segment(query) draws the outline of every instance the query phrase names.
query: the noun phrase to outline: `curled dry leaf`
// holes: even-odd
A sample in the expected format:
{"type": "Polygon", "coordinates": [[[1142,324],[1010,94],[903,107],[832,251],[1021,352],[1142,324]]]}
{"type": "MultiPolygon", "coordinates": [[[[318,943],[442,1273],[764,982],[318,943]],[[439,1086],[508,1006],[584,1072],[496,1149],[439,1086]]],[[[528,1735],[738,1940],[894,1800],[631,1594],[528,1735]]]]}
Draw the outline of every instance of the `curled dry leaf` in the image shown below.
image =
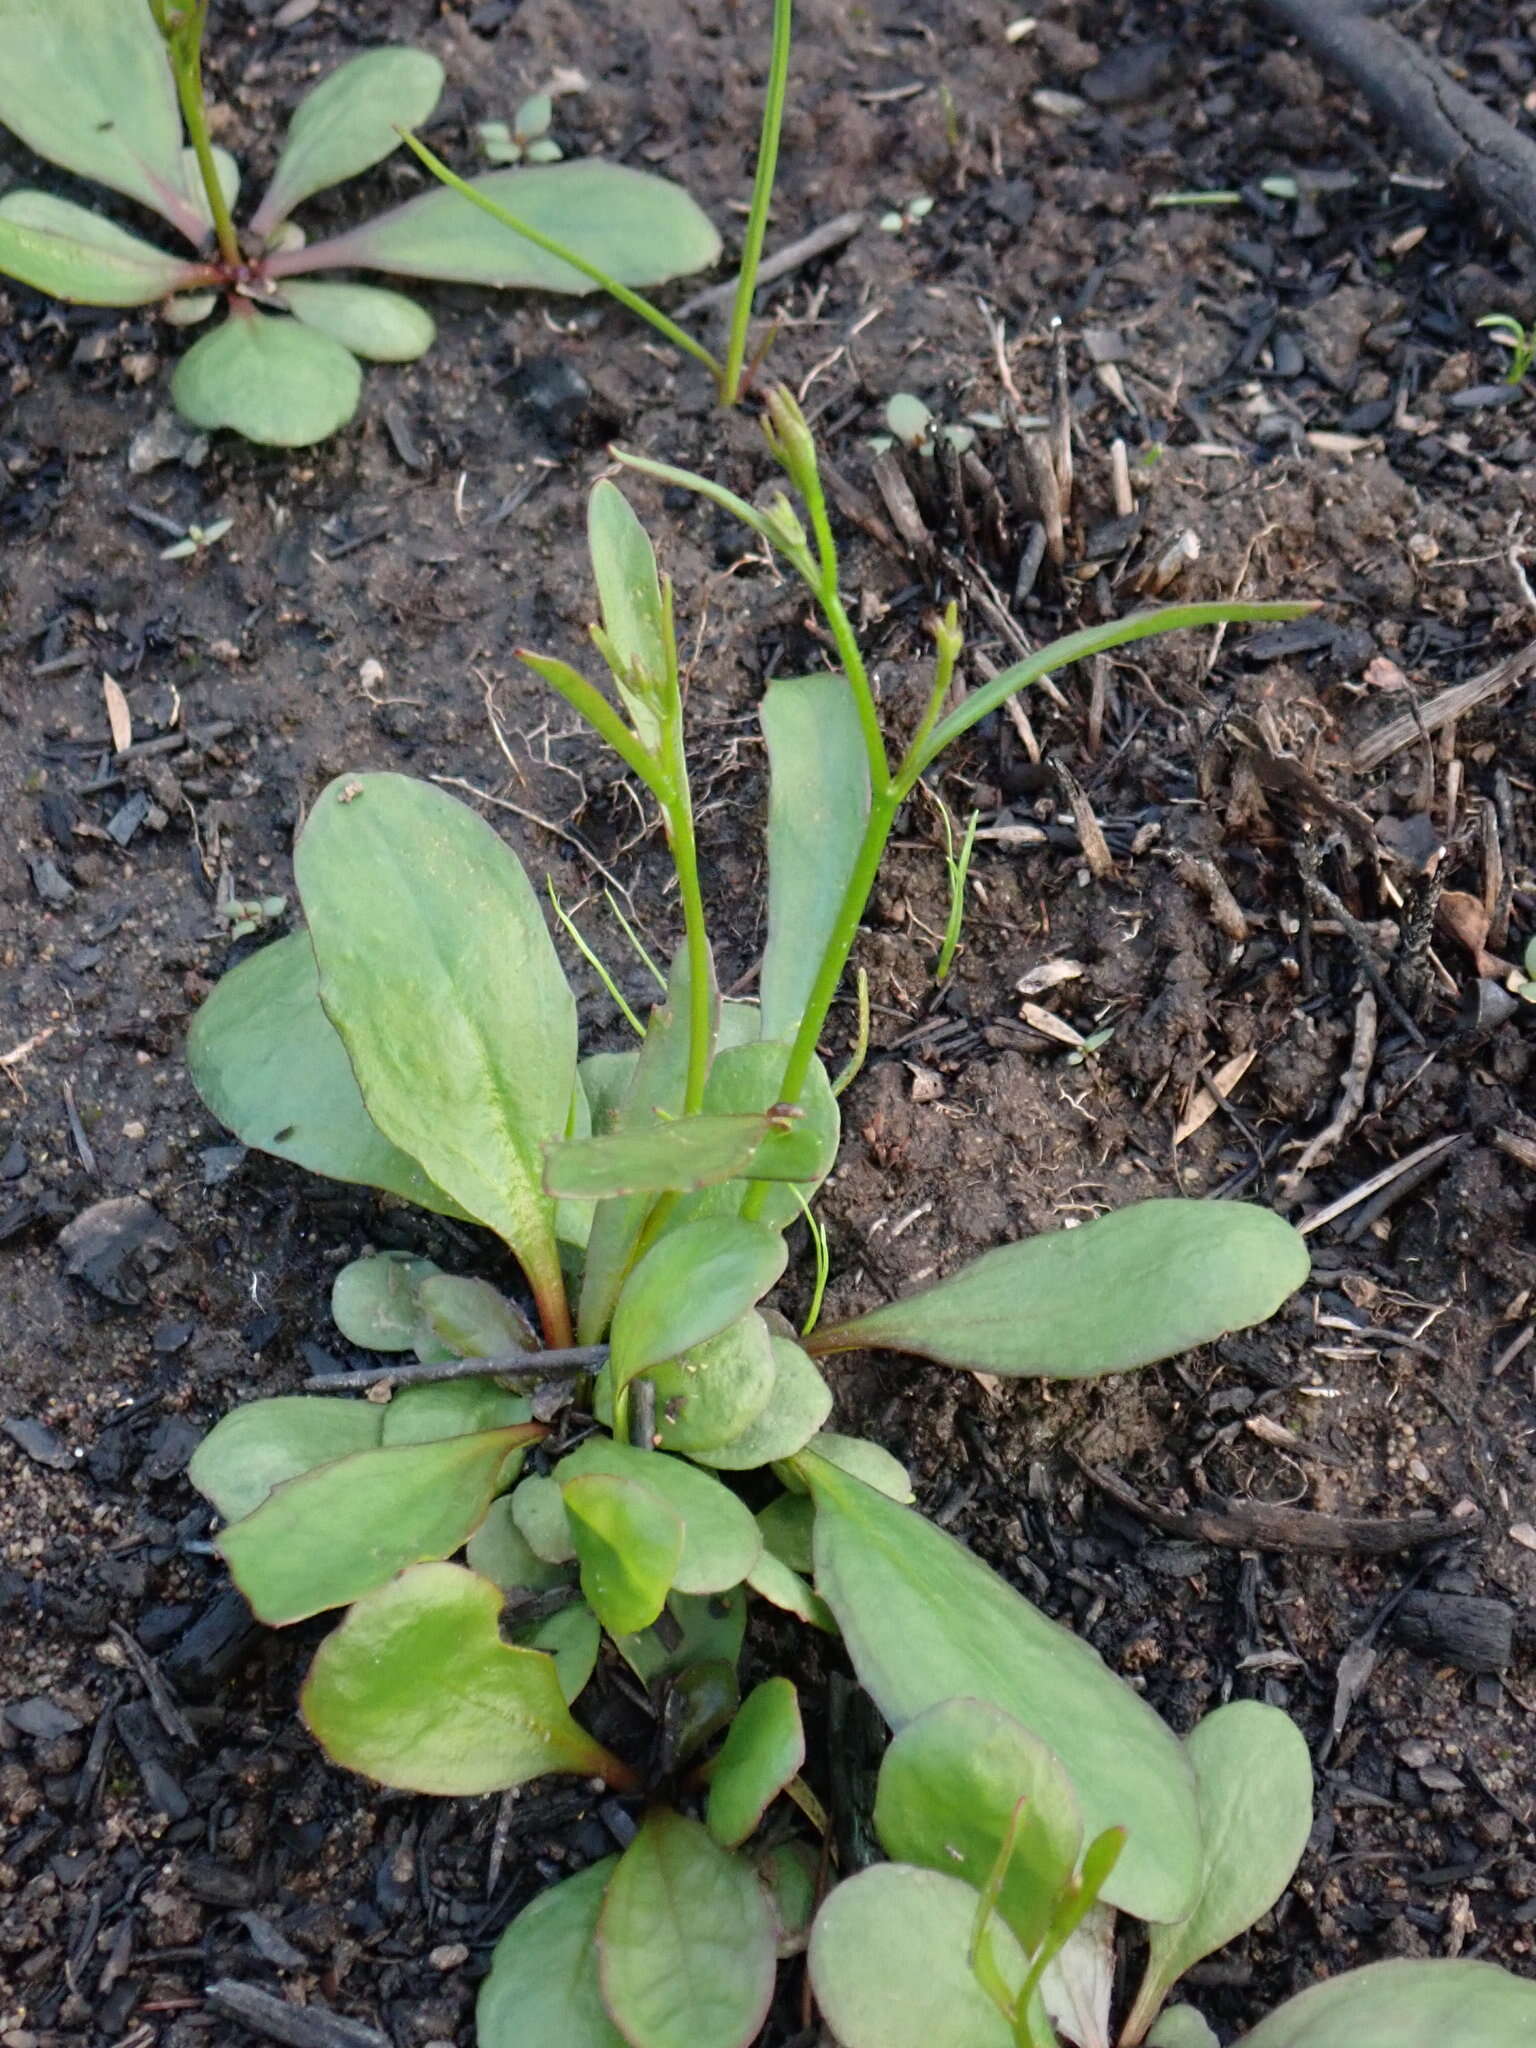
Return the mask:
{"type": "Polygon", "coordinates": [[[1491,920],[1482,900],[1465,892],[1445,891],[1440,897],[1436,912],[1437,925],[1463,947],[1473,959],[1479,978],[1498,980],[1514,971],[1511,963],[1485,949],[1491,920]]]}

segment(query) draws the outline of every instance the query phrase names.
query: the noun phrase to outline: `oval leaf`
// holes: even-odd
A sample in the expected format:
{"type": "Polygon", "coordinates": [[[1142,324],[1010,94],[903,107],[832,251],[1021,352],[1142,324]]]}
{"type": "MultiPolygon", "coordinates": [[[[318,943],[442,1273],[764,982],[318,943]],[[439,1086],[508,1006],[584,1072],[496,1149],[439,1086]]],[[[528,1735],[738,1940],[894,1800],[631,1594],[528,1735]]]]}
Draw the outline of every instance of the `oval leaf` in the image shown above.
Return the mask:
{"type": "Polygon", "coordinates": [[[166,50],[147,4],[101,6],[100,0],[6,0],[0,11],[0,121],[39,155],[95,183],[134,198],[197,240],[199,216],[188,208],[182,186],[182,122],[166,50]]]}
{"type": "Polygon", "coordinates": [[[815,1499],[814,1540],[817,1589],[834,1613],[860,1681],[897,1732],[931,1707],[955,1696],[975,1697],[998,1706],[1054,1751],[1076,1792],[1089,1836],[1123,1825],[1130,1837],[1103,1894],[1106,1901],[1147,1920],[1181,1919],[1196,1901],[1200,1875],[1200,1838],[1193,1777],[1178,1741],[1147,1704],[1110,1672],[1092,1648],[1046,1617],[941,1529],[813,1454],[795,1461],[815,1499]]]}
{"type": "MultiPolygon", "coordinates": [[[[625,285],[652,286],[706,267],[716,260],[722,244],[713,226],[684,189],[661,177],[597,159],[492,172],[469,182],[491,199],[625,285]]],[[[450,189],[439,188],[326,244],[327,260],[416,277],[583,295],[598,288],[586,275],[548,254],[450,189]]]]}
{"type": "Polygon", "coordinates": [[[462,1217],[465,1212],[429,1178],[417,1162],[388,1141],[368,1116],[343,1044],[320,1005],[316,961],[307,933],[299,932],[268,945],[225,974],[193,1018],[185,1056],[195,1087],[213,1115],[243,1143],[329,1178],[381,1189],[436,1212],[462,1217]]]}
{"type": "Polygon", "coordinates": [[[622,1131],[551,1145],[546,1152],[543,1180],[545,1192],[556,1197],[594,1201],[640,1193],[688,1191],[730,1179],[741,1172],[759,1150],[769,1125],[762,1115],[696,1115],[632,1131],[622,1131]]]}
{"type": "Polygon", "coordinates": [[[635,1479],[595,1471],[562,1480],[561,1490],[580,1566],[582,1593],[609,1633],[632,1633],[649,1627],[661,1611],[682,1554],[685,1527],[679,1513],[654,1489],[635,1479]]]}
{"type": "Polygon", "coordinates": [[[45,294],[70,302],[101,306],[136,306],[158,300],[196,280],[195,267],[160,250],[75,203],[33,191],[15,191],[0,198],[0,271],[45,294]]]}
{"type": "Polygon", "coordinates": [[[702,1825],[665,1807],[652,1808],[610,1879],[597,1930],[599,1975],[605,2004],[632,2048],[747,2048],[766,2018],[775,1982],[775,1933],[765,1896],[751,1866],[720,1847],[702,1825]]]}
{"type": "Polygon", "coordinates": [[[603,1776],[616,1785],[627,1782],[628,1773],[570,1718],[550,1655],[502,1643],[497,1629],[502,1597],[490,1582],[454,1564],[430,1563],[414,1567],[355,1604],[316,1653],[303,1689],[301,1709],[305,1723],[335,1762],[389,1786],[449,1796],[470,1796],[508,1789],[551,1771],[603,1776]]]}
{"type": "Polygon", "coordinates": [[[435,322],[426,310],[405,295],[373,286],[340,281],[296,279],[284,281],[280,292],[291,313],[305,325],[330,337],[357,356],[373,361],[409,363],[430,349],[436,334],[435,322]]]}
{"type": "Polygon", "coordinates": [[[470,1568],[493,1581],[503,1592],[537,1593],[571,1581],[570,1563],[554,1564],[545,1561],[532,1549],[517,1523],[512,1510],[513,1495],[502,1495],[492,1502],[482,1523],[468,1539],[465,1556],[470,1568]]]}
{"type": "Polygon", "coordinates": [[[250,1402],[227,1414],[201,1442],[188,1465],[188,1478],[227,1522],[234,1523],[251,1514],[277,1486],[319,1466],[380,1445],[384,1411],[373,1404],[338,1397],[284,1396],[250,1402]]]}
{"type": "Polygon", "coordinates": [[[610,1367],[616,1392],[634,1376],[713,1337],[755,1305],[781,1277],[788,1256],[782,1237],[764,1226],[735,1217],[700,1219],[667,1232],[640,1258],[622,1287],[612,1321],[610,1367]]]}
{"type": "Polygon", "coordinates": [[[474,1277],[432,1273],[418,1281],[416,1298],[422,1333],[460,1359],[493,1358],[532,1348],[536,1343],[535,1332],[520,1309],[486,1281],[474,1277]]]}
{"type": "Polygon", "coordinates": [[[842,673],[775,680],[766,691],[759,714],[771,764],[768,823],[768,935],[760,975],[763,1038],[792,1040],[801,1020],[851,874],[869,810],[869,762],[852,693],[842,673]]]}
{"type": "MultiPolygon", "coordinates": [[[[840,1114],[825,1070],[819,1060],[813,1062],[793,1120],[784,1128],[770,1131],[743,1169],[742,1180],[685,1197],[675,1212],[672,1226],[707,1215],[738,1214],[747,1181],[758,1179],[769,1181],[758,1219],[781,1231],[803,1214],[799,1196],[810,1197],[835,1165],[840,1138],[840,1114]]],[[[789,1045],[756,1040],[723,1046],[712,1065],[703,1103],[707,1112],[766,1111],[778,1103],[789,1045]]],[[[746,1006],[730,1005],[728,1011],[740,1011],[746,1006]]]]}
{"type": "Polygon", "coordinates": [[[478,2048],[625,2048],[624,2040],[606,2015],[597,1975],[596,1928],[606,1889],[617,1860],[611,1856],[539,1893],[508,1926],[493,1951],[490,1972],[478,1992],[474,2029],[478,2048]]]}
{"type": "MultiPolygon", "coordinates": [[[[972,1971],[969,1954],[978,1901],[976,1892],[956,1878],[899,1864],[875,1865],[835,1887],[818,1913],[811,1932],[808,1961],[816,2001],[841,2048],[1013,2048],[1013,2030],[972,1971]]],[[[1025,1976],[1025,1959],[1009,1931],[994,1920],[990,1930],[994,1955],[1011,1994],[1025,1976]]]]}
{"type": "Polygon", "coordinates": [[[330,1307],[333,1321],[347,1341],[365,1349],[389,1353],[408,1352],[415,1344],[419,1320],[416,1291],[418,1281],[439,1271],[434,1262],[399,1252],[386,1252],[355,1259],[339,1270],[332,1284],[330,1307]]]}
{"type": "Polygon", "coordinates": [[[709,1832],[725,1847],[737,1847],[755,1831],[766,1809],[801,1769],[806,1755],[804,1733],[795,1686],[785,1677],[765,1680],[746,1697],[734,1719],[711,1772],[706,1817],[709,1832]]]}
{"type": "Polygon", "coordinates": [[[821,1431],[808,1447],[811,1452],[894,1501],[906,1506],[914,1501],[915,1495],[907,1470],[893,1455],[871,1440],[851,1437],[835,1432],[821,1431]]]}
{"type": "Polygon", "coordinates": [[[537,1557],[551,1564],[574,1564],[576,1552],[559,1484],[547,1475],[535,1474],[522,1480],[510,1496],[514,1524],[537,1557]]]}
{"type": "Polygon", "coordinates": [[[558,1684],[567,1705],[574,1702],[590,1680],[600,1653],[602,1630],[597,1617],[583,1601],[575,1600],[570,1604],[541,1619],[523,1623],[512,1622],[505,1631],[508,1640],[522,1647],[544,1651],[554,1659],[558,1684]]]}
{"type": "Polygon", "coordinates": [[[271,1625],[282,1625],[353,1600],[383,1584],[406,1565],[447,1557],[464,1543],[503,1484],[508,1457],[547,1433],[538,1425],[524,1424],[446,1440],[360,1451],[277,1486],[254,1512],[222,1531],[215,1544],[256,1615],[271,1625]]]}
{"type": "Polygon", "coordinates": [[[679,1591],[692,1594],[724,1592],[742,1583],[762,1553],[763,1542],[755,1520],[743,1503],[713,1476],[664,1452],[639,1450],[604,1437],[591,1437],[560,1462],[560,1484],[587,1473],[600,1472],[639,1481],[663,1496],[684,1521],[684,1547],[673,1581],[679,1591]]]}
{"type": "Polygon", "coordinates": [[[656,1390],[656,1442],[659,1449],[690,1456],[739,1439],[744,1430],[761,1416],[776,1384],[773,1342],[761,1315],[750,1312],[716,1336],[653,1369],[645,1376],[656,1390]]]}
{"type": "Polygon", "coordinates": [[[231,428],[256,444],[289,447],[310,446],[340,429],[355,413],[361,387],[361,369],[355,356],[337,342],[291,318],[246,311],[232,314],[218,327],[198,340],[176,366],[171,389],[176,408],[190,423],[206,429],[231,428]]]}
{"type": "Polygon", "coordinates": [[[1157,1199],[1131,1205],[1069,1231],[1048,1233],[987,1252],[946,1280],[849,1322],[819,1330],[808,1345],[815,1355],[861,1347],[911,1352],[945,1363],[1007,1376],[1088,1377],[1130,1370],[1267,1319],[1305,1279],[1310,1268],[1305,1240],[1276,1214],[1254,1205],[1208,1200],[1157,1199]]]}
{"type": "MultiPolygon", "coordinates": [[[[772,1334],[769,1339],[773,1378],[771,1389],[756,1417],[728,1441],[714,1448],[692,1448],[687,1453],[697,1462],[716,1470],[750,1470],[791,1458],[817,1435],[832,1410],[832,1394],[822,1375],[798,1343],[772,1334]]],[[[652,1377],[658,1380],[672,1368],[662,1366],[652,1377]]]]}
{"type": "Polygon", "coordinates": [[[1287,2002],[1240,2041],[1239,2048],[1380,2048],[1526,2048],[1536,2034],[1536,1984],[1489,1963],[1457,1959],[1428,1961],[1391,1960],[1370,1965],[1314,1986],[1287,2002]]]}
{"type": "Polygon", "coordinates": [[[1195,1774],[1203,1843],[1203,1880],[1198,1904],[1186,1920],[1150,1928],[1147,1967],[1132,2019],[1144,2025],[1159,2010],[1174,1984],[1194,1965],[1252,1926],[1279,1898],[1295,1872],[1312,1825],[1313,1782],[1310,1755],[1302,1734],[1287,1714],[1262,1702],[1247,1699],[1220,1707],[1196,1725],[1183,1746],[1195,1774]]]}
{"type": "Polygon", "coordinates": [[[442,90],[443,68],[437,59],[424,51],[399,46],[371,50],[340,65],[306,95],[294,114],[273,179],[251,222],[252,233],[265,237],[306,197],[356,176],[391,154],[400,144],[399,128],[416,129],[431,114],[442,90]]]}
{"type": "Polygon", "coordinates": [[[882,1846],[892,1859],[957,1876],[983,1892],[1021,1800],[1025,1805],[997,1902],[998,1910],[1029,1954],[1039,1949],[1051,1924],[1059,1896],[1076,1869],[1082,1846],[1082,1822],[1073,1790],[1055,1755],[1011,1716],[986,1701],[954,1697],[911,1720],[896,1736],[881,1763],[873,1821],[882,1846]]]}
{"type": "Polygon", "coordinates": [[[766,1551],[746,1578],[748,1587],[771,1604],[830,1635],[835,1635],[839,1632],[830,1610],[803,1578],[777,1557],[766,1551]]]}
{"type": "Polygon", "coordinates": [[[1147,2037],[1148,2048],[1221,2048],[1215,2031],[1196,2009],[1186,2004],[1167,2009],[1160,2015],[1147,2037]]]}
{"type": "Polygon", "coordinates": [[[515,855],[476,813],[427,784],[390,773],[338,778],[318,799],[297,845],[296,872],[320,969],[320,998],[342,1037],[372,1119],[468,1211],[503,1237],[523,1264],[555,1343],[563,1339],[564,1295],[551,1203],[540,1185],[541,1145],[563,1131],[576,1077],[576,1010],[531,887],[515,855]]]}
{"type": "Polygon", "coordinates": [[[532,1418],[528,1399],[511,1393],[490,1378],[471,1378],[449,1382],[409,1386],[397,1392],[383,1409],[383,1445],[433,1442],[526,1423],[532,1418]]]}
{"type": "Polygon", "coordinates": [[[810,1499],[802,1495],[787,1493],[770,1502],[755,1516],[767,1553],[798,1572],[809,1573],[813,1568],[813,1546],[814,1512],[810,1499]]]}

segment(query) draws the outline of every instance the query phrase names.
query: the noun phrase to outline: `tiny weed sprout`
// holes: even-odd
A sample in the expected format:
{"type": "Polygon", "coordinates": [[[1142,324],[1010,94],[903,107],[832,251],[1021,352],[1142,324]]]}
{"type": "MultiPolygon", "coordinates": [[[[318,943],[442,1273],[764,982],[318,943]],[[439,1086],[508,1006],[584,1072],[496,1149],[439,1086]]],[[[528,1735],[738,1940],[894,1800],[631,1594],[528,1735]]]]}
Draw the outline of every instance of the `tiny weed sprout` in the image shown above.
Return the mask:
{"type": "Polygon", "coordinates": [[[240,169],[210,138],[200,66],[208,0],[6,0],[0,11],[0,122],[41,157],[128,199],[172,227],[192,252],[175,256],[75,201],[28,189],[0,197],[0,272],[59,299],[104,307],[161,304],[172,325],[199,324],[224,300],[225,318],[178,361],[171,388],[178,410],[196,427],[233,429],[254,442],[300,447],[326,438],[354,415],[361,388],[360,359],[405,363],[422,355],[435,337],[432,317],[400,292],[316,274],[355,269],[425,279],[570,293],[592,290],[591,266],[627,286],[660,283],[711,265],[721,249],[715,229],[687,193],[661,177],[597,159],[565,163],[544,136],[549,102],[525,102],[515,143],[526,168],[489,172],[468,189],[505,200],[544,238],[545,247],[505,232],[445,191],[434,191],[332,237],[310,243],[293,215],[312,196],[377,166],[434,110],[444,79],[438,59],[414,48],[377,48],[348,60],[312,89],[295,111],[270,184],[240,228],[235,223],[240,169]]]}
{"type": "Polygon", "coordinates": [[[1516,386],[1522,383],[1536,361],[1536,329],[1528,328],[1511,314],[1492,314],[1480,318],[1476,323],[1479,328],[1491,332],[1499,343],[1509,351],[1509,359],[1504,381],[1516,386]]]}
{"type": "Polygon", "coordinates": [[[922,400],[909,393],[896,393],[885,405],[885,418],[888,434],[874,438],[871,444],[878,452],[898,442],[916,455],[933,455],[936,437],[942,437],[958,455],[974,446],[976,435],[971,426],[938,423],[922,400]]]}
{"type": "MultiPolygon", "coordinates": [[[[821,1057],[829,1019],[896,816],[940,754],[1016,690],[1102,650],[1186,626],[1296,616],[1297,605],[1186,605],[1079,631],[954,700],[962,640],[953,611],[938,621],[928,702],[904,732],[884,724],[847,610],[812,437],[790,395],[767,394],[766,440],[798,496],[754,506],[706,478],[627,455],[627,466],[733,511],[805,583],[839,658],[835,671],[774,680],[760,706],[769,766],[766,941],[755,1002],[720,994],[700,881],[671,586],[623,492],[601,481],[588,505],[603,684],[552,654],[520,657],[614,748],[658,809],[676,872],[682,937],[637,1044],[582,1054],[574,1001],[535,891],[511,850],[477,814],[428,782],[363,770],[332,782],[305,820],[294,859],[304,925],[233,967],[195,1017],[187,1057],[206,1104],[246,1145],[489,1231],[521,1270],[511,1286],[400,1251],[359,1257],[336,1274],[330,1309],[342,1337],[374,1359],[232,1412],[198,1447],[190,1475],[224,1522],[215,1543],[258,1617],[274,1627],[339,1612],[303,1683],[303,1719],[333,1760],[391,1787],[456,1796],[503,1791],[553,1771],[597,1781],[634,1806],[638,1830],[624,1851],[540,1893],[502,1935],[478,2005],[480,2048],[748,2047],[772,2002],[778,1961],[807,1951],[812,1991],[842,2048],[955,2048],[1104,2041],[1121,1922],[1153,1930],[1123,2042],[1200,2037],[1198,2016],[1159,2013],[1187,1969],[1265,1913],[1288,1881],[1310,1826],[1310,1765],[1287,1717],[1249,1701],[1213,1713],[1184,1744],[1091,1650],[915,1509],[907,1471],[877,1444],[834,1430],[827,1360],[866,1347],[1009,1378],[1087,1378],[1131,1370],[1269,1317],[1307,1274],[1304,1241],[1268,1209],[1227,1201],[1151,1200],[1009,1245],[862,1315],[818,1321],[826,1239],[814,1234],[816,1302],[798,1337],[774,1303],[796,1219],[810,1215],[839,1149],[838,1092],[821,1057]],[[835,1639],[892,1735],[873,1806],[880,1863],[830,1886],[797,1689],[788,1675],[741,1683],[748,1628],[766,1608],[835,1639]],[[642,1734],[604,1703],[625,1666],[654,1718],[642,1734]]],[[[1382,2039],[1423,2000],[1421,1965],[1390,1965],[1305,1995],[1252,2036],[1264,2048],[1342,2044],[1334,1996],[1382,2039]]],[[[1433,1965],[1509,2048],[1536,1992],[1480,1964],[1433,1965]]]]}
{"type": "Polygon", "coordinates": [[[478,125],[476,132],[486,159],[494,165],[511,165],[519,162],[546,163],[560,161],[564,155],[562,149],[548,134],[553,112],[552,100],[548,94],[536,94],[523,101],[517,110],[513,122],[485,122],[478,125]]]}

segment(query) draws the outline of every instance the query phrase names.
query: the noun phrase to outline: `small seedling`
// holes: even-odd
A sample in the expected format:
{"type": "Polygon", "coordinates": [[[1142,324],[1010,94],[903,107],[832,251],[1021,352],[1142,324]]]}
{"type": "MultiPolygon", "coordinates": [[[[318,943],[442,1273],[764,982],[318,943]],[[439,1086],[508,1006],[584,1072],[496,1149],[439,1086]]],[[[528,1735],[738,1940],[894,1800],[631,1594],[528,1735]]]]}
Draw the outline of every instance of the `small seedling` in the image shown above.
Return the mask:
{"type": "Polygon", "coordinates": [[[202,556],[231,531],[235,523],[233,517],[221,517],[205,527],[189,522],[182,537],[160,551],[160,560],[167,561],[189,559],[202,556]]]}
{"type": "Polygon", "coordinates": [[[223,898],[215,905],[215,914],[224,924],[227,936],[231,942],[253,935],[280,920],[288,910],[288,898],[280,893],[256,899],[223,898]]]}
{"type": "Polygon", "coordinates": [[[910,393],[896,393],[886,402],[885,415],[889,435],[873,437],[871,444],[878,452],[897,442],[916,455],[932,456],[936,439],[943,438],[957,453],[963,453],[974,445],[976,435],[972,426],[936,422],[931,412],[921,399],[910,393]]]}
{"type": "Polygon", "coordinates": [[[949,904],[945,931],[935,970],[935,980],[941,984],[948,978],[959,945],[965,910],[966,885],[980,814],[975,808],[971,811],[958,854],[955,848],[953,826],[948,809],[940,801],[940,816],[946,844],[945,861],[948,884],[949,904]]]}
{"type": "Polygon", "coordinates": [[[1492,314],[1479,319],[1476,326],[1491,333],[1510,353],[1504,380],[1511,385],[1520,385],[1529,373],[1536,358],[1536,328],[1529,328],[1513,316],[1506,314],[1492,314]]]}
{"type": "Polygon", "coordinates": [[[898,209],[889,210],[880,216],[877,224],[882,231],[893,234],[900,234],[922,222],[932,210],[935,202],[931,195],[919,194],[910,198],[898,209]]]}
{"type": "Polygon", "coordinates": [[[536,94],[523,101],[517,110],[512,124],[492,121],[480,123],[476,131],[483,153],[489,162],[499,165],[511,165],[521,162],[550,163],[562,160],[563,150],[548,135],[553,108],[549,94],[536,94]]]}
{"type": "Polygon", "coordinates": [[[713,226],[682,188],[652,174],[596,159],[492,172],[473,182],[472,196],[506,200],[543,236],[543,247],[504,232],[445,192],[434,192],[312,244],[293,216],[312,196],[380,164],[434,110],[444,79],[438,59],[418,49],[381,47],[348,60],[310,91],[295,112],[271,183],[238,229],[239,166],[211,141],[201,70],[207,0],[6,0],[0,11],[0,122],[40,156],[149,209],[176,230],[194,253],[176,257],[74,201],[24,189],[0,197],[0,272],[68,302],[110,306],[163,305],[173,326],[205,321],[223,300],[227,318],[177,362],[171,392],[179,411],[199,428],[232,428],[255,442],[298,447],[326,438],[354,415],[361,389],[361,360],[410,362],[432,345],[435,322],[418,303],[393,290],[317,276],[332,269],[371,270],[424,279],[573,293],[590,291],[593,265],[625,286],[660,283],[712,264],[721,246],[713,226]]]}
{"type": "Polygon", "coordinates": [[[1511,992],[1523,1001],[1536,1005],[1536,935],[1526,942],[1522,958],[1522,966],[1511,973],[1508,983],[1511,992]]]}

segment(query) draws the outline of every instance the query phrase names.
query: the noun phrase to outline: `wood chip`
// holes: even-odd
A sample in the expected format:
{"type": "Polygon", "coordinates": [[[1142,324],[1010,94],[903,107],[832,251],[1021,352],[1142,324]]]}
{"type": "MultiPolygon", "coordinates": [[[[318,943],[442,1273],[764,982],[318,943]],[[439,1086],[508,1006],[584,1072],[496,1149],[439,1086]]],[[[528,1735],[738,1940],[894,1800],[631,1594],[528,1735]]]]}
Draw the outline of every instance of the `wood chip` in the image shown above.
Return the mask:
{"type": "Polygon", "coordinates": [[[1491,923],[1490,914],[1483,900],[1466,892],[1446,890],[1442,892],[1436,905],[1436,925],[1459,943],[1471,957],[1480,978],[1499,981],[1514,971],[1512,963],[1486,950],[1485,946],[1491,923]]]}
{"type": "Polygon", "coordinates": [[[1509,1533],[1513,1540],[1529,1550],[1536,1551],[1536,1526],[1528,1522],[1521,1522],[1511,1526],[1509,1533]]]}
{"type": "Polygon", "coordinates": [[[1016,984],[1016,992],[1025,996],[1034,996],[1062,984],[1082,977],[1087,971],[1083,962],[1066,957],[1060,957],[1031,968],[1016,984]]]}
{"type": "Polygon", "coordinates": [[[1256,1057],[1256,1049],[1235,1054],[1222,1064],[1211,1077],[1211,1085],[1201,1082],[1198,1090],[1174,1132],[1173,1143],[1176,1147],[1199,1131],[1222,1105],[1222,1099],[1230,1095],[1246,1073],[1256,1057]]]}
{"type": "Polygon", "coordinates": [[[133,745],[133,729],[130,709],[124,691],[110,674],[104,673],[102,679],[103,694],[114,754],[124,755],[133,745]]]}
{"type": "Polygon", "coordinates": [[[1067,1022],[1035,1003],[1026,1001],[1020,1007],[1020,1018],[1033,1030],[1045,1037],[1074,1050],[1080,1049],[1084,1041],[1081,1034],[1067,1022]]]}
{"type": "Polygon", "coordinates": [[[1418,707],[1417,713],[1395,718],[1354,750],[1353,765],[1362,774],[1378,767],[1393,755],[1418,740],[1423,733],[1433,733],[1512,687],[1536,667],[1536,639],[1508,658],[1460,684],[1449,686],[1418,707]]]}

